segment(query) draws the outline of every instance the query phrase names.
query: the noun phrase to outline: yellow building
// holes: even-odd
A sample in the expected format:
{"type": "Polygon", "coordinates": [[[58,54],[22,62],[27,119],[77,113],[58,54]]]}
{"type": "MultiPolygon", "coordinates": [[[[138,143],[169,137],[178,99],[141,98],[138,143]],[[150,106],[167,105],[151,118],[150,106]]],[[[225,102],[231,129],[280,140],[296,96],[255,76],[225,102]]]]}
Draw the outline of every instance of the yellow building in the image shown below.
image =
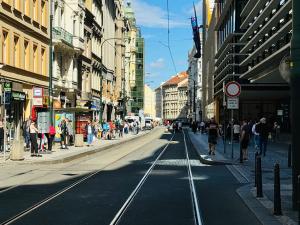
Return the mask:
{"type": "Polygon", "coordinates": [[[144,112],[145,116],[151,116],[149,117],[155,118],[156,116],[156,102],[155,91],[154,91],[147,85],[145,85],[144,88],[144,112]]]}
{"type": "MultiPolygon", "coordinates": [[[[47,93],[48,84],[49,36],[49,30],[48,26],[49,22],[49,4],[48,0],[0,0],[0,32],[1,36],[0,55],[0,62],[2,65],[2,69],[0,69],[0,76],[10,82],[12,82],[12,90],[17,94],[13,94],[14,97],[19,95],[19,99],[13,97],[11,106],[12,108],[12,112],[24,113],[23,117],[28,117],[31,113],[32,103],[33,87],[40,87],[44,88],[44,93],[47,93]],[[26,100],[22,98],[26,96],[26,100]]],[[[18,115],[13,118],[18,120],[18,115]]]]}

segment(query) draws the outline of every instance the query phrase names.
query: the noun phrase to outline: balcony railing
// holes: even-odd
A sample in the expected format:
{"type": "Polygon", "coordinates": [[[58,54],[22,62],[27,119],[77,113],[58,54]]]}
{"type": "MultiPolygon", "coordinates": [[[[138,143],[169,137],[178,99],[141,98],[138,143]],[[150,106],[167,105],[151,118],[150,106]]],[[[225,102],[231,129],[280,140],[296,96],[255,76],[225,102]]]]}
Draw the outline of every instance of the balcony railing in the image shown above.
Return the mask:
{"type": "Polygon", "coordinates": [[[68,44],[73,45],[73,35],[62,28],[60,27],[53,27],[53,31],[52,29],[53,35],[53,39],[61,40],[67,43],[68,44]]]}

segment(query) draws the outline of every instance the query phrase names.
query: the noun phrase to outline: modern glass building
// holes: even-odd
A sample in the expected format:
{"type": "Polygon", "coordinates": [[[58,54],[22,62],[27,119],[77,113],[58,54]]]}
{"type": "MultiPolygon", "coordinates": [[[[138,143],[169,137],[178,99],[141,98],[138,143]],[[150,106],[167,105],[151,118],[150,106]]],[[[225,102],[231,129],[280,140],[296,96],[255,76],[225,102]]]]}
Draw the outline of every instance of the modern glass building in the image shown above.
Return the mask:
{"type": "Polygon", "coordinates": [[[142,37],[140,29],[138,27],[137,31],[136,42],[136,64],[135,79],[135,83],[131,89],[131,96],[133,100],[131,103],[131,108],[133,113],[138,113],[139,110],[144,108],[144,92],[145,74],[144,70],[145,71],[144,67],[145,63],[144,56],[144,52],[145,48],[144,43],[144,38],[142,37]]]}

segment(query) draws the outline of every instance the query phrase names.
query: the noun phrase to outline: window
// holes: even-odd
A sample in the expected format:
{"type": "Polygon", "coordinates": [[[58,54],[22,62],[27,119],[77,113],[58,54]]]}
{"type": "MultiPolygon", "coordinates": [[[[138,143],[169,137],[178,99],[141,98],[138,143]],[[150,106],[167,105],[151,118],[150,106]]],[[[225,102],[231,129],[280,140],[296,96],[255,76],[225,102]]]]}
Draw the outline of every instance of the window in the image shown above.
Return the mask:
{"type": "Polygon", "coordinates": [[[20,67],[20,37],[18,35],[14,35],[14,39],[13,52],[14,56],[13,58],[14,62],[13,62],[15,67],[20,67]]]}
{"type": "Polygon", "coordinates": [[[14,0],[14,8],[18,10],[19,11],[21,11],[21,0],[14,0]]]}
{"type": "Polygon", "coordinates": [[[8,33],[7,31],[2,31],[2,61],[4,64],[8,64],[9,63],[8,59],[9,61],[9,48],[8,33]]]}
{"type": "Polygon", "coordinates": [[[29,18],[30,16],[30,0],[23,0],[24,4],[24,14],[28,16],[29,18]]]}
{"type": "Polygon", "coordinates": [[[42,0],[41,3],[41,21],[42,19],[41,24],[45,27],[47,27],[47,21],[48,23],[47,18],[47,9],[46,4],[44,0],[42,0]]]}
{"type": "Polygon", "coordinates": [[[41,60],[42,72],[41,70],[42,74],[42,75],[46,75],[46,62],[47,64],[46,59],[46,50],[43,46],[41,49],[41,60]]]}
{"type": "Polygon", "coordinates": [[[37,44],[33,44],[33,72],[37,73],[38,71],[38,55],[37,48],[38,48],[37,44]]]}
{"type": "Polygon", "coordinates": [[[33,0],[33,19],[36,21],[38,21],[38,6],[37,3],[38,5],[38,0],[33,0]]]}
{"type": "Polygon", "coordinates": [[[30,70],[30,57],[29,46],[29,42],[28,40],[24,40],[24,66],[25,70],[30,70]]]}

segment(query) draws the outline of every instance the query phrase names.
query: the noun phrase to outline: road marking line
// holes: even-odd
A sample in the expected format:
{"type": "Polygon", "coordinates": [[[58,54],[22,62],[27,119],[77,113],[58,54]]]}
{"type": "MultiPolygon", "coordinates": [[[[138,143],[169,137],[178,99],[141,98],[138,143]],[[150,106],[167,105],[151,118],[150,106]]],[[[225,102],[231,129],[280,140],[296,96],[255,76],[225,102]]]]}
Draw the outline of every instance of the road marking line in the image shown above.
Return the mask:
{"type": "Polygon", "coordinates": [[[147,179],[158,161],[164,153],[170,144],[173,139],[175,135],[174,133],[173,135],[168,143],[160,153],[156,159],[147,171],[136,187],[132,192],[120,209],[115,216],[111,222],[110,225],[114,225],[118,224],[118,223],[128,207],[129,207],[132,202],[134,198],[137,194],[147,179]]]}
{"type": "Polygon", "coordinates": [[[196,225],[201,225],[203,224],[200,212],[198,203],[198,199],[195,187],[193,174],[191,168],[190,160],[187,146],[186,142],[186,138],[184,130],[183,132],[184,140],[186,156],[187,158],[187,164],[189,176],[190,190],[191,190],[192,200],[193,203],[194,213],[196,225]]]}

